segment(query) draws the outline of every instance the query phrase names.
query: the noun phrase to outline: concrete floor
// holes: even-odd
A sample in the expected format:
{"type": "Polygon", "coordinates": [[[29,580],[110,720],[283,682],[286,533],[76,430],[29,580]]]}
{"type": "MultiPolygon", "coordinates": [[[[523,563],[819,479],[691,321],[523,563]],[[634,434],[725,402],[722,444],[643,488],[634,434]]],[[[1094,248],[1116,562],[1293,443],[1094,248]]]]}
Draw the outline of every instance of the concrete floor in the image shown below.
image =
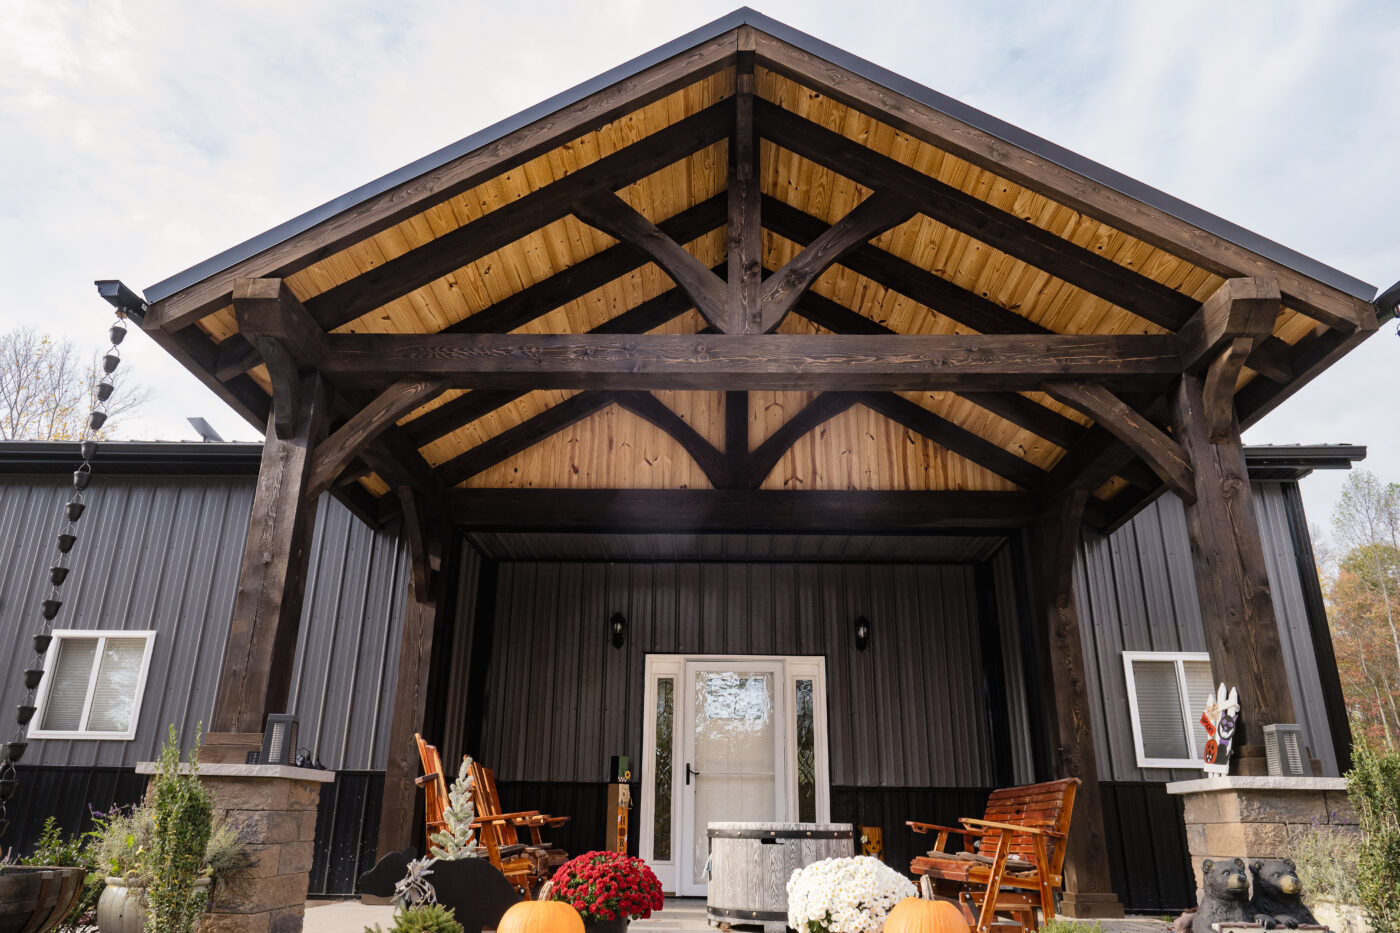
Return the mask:
{"type": "MultiPolygon", "coordinates": [[[[309,901],[305,916],[304,933],[361,933],[367,927],[379,924],[387,928],[392,923],[393,907],[365,906],[357,901],[309,901]]],[[[668,898],[664,909],[647,920],[631,923],[630,930],[639,933],[718,933],[706,923],[704,899],[695,898],[668,898]]],[[[1102,933],[1169,933],[1170,925],[1162,920],[1136,917],[1118,921],[1100,921],[1102,933]]],[[[1092,927],[1092,922],[1084,922],[1086,931],[1092,927]]],[[[742,933],[749,928],[736,928],[742,933]]]]}

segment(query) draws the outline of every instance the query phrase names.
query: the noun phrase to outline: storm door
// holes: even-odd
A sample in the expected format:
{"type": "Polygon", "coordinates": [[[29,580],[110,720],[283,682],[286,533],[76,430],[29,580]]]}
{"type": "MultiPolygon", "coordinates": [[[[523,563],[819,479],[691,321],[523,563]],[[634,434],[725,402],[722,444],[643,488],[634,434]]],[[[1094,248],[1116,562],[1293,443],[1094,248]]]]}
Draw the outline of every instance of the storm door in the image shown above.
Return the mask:
{"type": "Polygon", "coordinates": [[[826,751],[824,658],[648,656],[640,824],[640,852],[656,870],[666,890],[683,895],[704,895],[707,885],[708,823],[726,821],[759,822],[826,822],[829,807],[826,751]]]}

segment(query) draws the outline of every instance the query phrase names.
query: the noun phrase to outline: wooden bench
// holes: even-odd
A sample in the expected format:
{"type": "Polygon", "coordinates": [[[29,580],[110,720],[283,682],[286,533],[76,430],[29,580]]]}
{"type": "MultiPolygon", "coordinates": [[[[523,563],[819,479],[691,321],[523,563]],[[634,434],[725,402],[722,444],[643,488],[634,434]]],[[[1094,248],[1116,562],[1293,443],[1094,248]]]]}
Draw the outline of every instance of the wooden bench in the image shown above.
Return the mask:
{"type": "Polygon", "coordinates": [[[927,854],[913,858],[909,870],[930,880],[936,894],[957,900],[975,933],[987,933],[994,926],[1017,926],[1028,933],[1039,926],[1034,913],[1039,909],[1042,923],[1054,918],[1054,892],[1062,887],[1067,834],[1079,780],[1074,778],[994,791],[990,796],[983,819],[959,818],[960,828],[910,821],[906,824],[918,833],[937,832],[935,845],[927,854]],[[947,845],[952,836],[960,837],[963,851],[949,851],[947,845]]]}

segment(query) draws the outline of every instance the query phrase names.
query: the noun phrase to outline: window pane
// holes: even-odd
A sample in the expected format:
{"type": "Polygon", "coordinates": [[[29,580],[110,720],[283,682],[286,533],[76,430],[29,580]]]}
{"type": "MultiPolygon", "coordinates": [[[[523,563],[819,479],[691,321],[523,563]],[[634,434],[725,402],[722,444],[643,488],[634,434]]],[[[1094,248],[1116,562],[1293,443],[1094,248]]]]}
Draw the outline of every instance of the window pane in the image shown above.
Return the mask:
{"type": "Polygon", "coordinates": [[[815,746],[813,695],[813,681],[809,679],[797,679],[796,686],[797,782],[798,818],[799,822],[816,823],[816,791],[815,746]]]}
{"type": "Polygon", "coordinates": [[[146,642],[141,638],[107,638],[101,658],[87,727],[89,731],[106,732],[124,732],[128,730],[135,701],[139,675],[146,642]]]}
{"type": "Polygon", "coordinates": [[[1209,661],[1183,661],[1186,687],[1188,693],[1187,706],[1190,713],[1189,720],[1195,740],[1196,757],[1200,757],[1204,751],[1208,736],[1200,722],[1200,718],[1205,708],[1208,698],[1216,692],[1209,661]]]}
{"type": "Polygon", "coordinates": [[[672,851],[672,788],[673,784],[672,765],[674,737],[674,680],[670,678],[658,679],[657,694],[655,748],[655,780],[654,795],[655,805],[653,835],[653,857],[655,861],[670,861],[672,851]]]}
{"type": "Polygon", "coordinates": [[[1149,758],[1172,759],[1189,759],[1190,754],[1187,742],[1175,661],[1134,660],[1133,665],[1136,697],[1144,755],[1149,758]]]}
{"type": "Polygon", "coordinates": [[[58,655],[53,667],[46,676],[53,678],[49,688],[41,728],[45,730],[75,731],[81,729],[81,718],[96,652],[97,638],[59,638],[56,643],[58,655]]]}

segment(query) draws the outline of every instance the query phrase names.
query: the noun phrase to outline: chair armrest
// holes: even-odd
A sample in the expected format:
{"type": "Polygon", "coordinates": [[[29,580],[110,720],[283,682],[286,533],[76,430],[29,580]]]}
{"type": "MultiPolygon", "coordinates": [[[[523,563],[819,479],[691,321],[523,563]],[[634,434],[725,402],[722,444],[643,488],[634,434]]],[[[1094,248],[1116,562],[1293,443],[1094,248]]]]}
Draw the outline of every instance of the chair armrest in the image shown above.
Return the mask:
{"type": "Polygon", "coordinates": [[[959,821],[975,832],[975,828],[983,828],[1000,832],[1021,833],[1058,838],[1065,838],[1064,833],[1037,827],[968,818],[963,818],[959,821]]]}
{"type": "Polygon", "coordinates": [[[498,814],[493,815],[495,818],[502,819],[520,825],[528,825],[533,822],[541,820],[543,816],[538,810],[531,810],[529,811],[520,811],[498,814]]]}
{"type": "Polygon", "coordinates": [[[906,825],[912,828],[914,832],[921,833],[928,833],[929,831],[955,833],[965,836],[979,835],[976,833],[972,832],[965,828],[950,827],[937,824],[917,822],[915,821],[906,821],[906,825]]]}
{"type": "Polygon", "coordinates": [[[413,779],[416,786],[423,787],[436,782],[440,777],[440,773],[432,772],[413,779]]]}
{"type": "Polygon", "coordinates": [[[571,817],[567,816],[558,817],[552,816],[545,816],[544,819],[547,824],[552,827],[561,826],[570,821],[571,817]]]}

